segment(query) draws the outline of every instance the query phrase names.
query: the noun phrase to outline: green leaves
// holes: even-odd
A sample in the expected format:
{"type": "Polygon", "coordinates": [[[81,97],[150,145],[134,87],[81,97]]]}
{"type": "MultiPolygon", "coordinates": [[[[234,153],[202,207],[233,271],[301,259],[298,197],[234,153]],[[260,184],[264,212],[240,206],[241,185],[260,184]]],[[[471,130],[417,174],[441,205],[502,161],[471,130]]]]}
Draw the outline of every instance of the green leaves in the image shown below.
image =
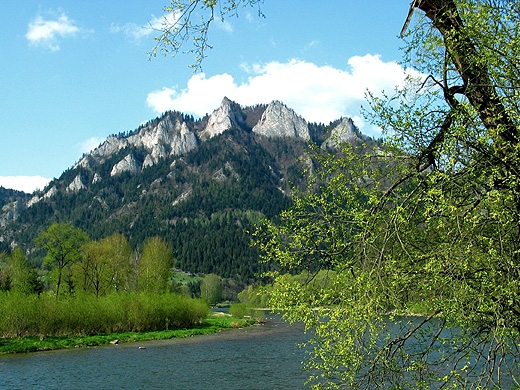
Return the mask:
{"type": "Polygon", "coordinates": [[[47,251],[47,255],[45,256],[44,263],[49,265],[55,272],[56,296],[59,295],[62,282],[66,274],[69,270],[70,265],[79,260],[81,256],[81,248],[89,239],[86,233],[68,223],[59,223],[55,222],[46,230],[41,233],[35,240],[36,244],[47,251]]]}
{"type": "Polygon", "coordinates": [[[173,258],[171,246],[160,237],[151,237],[144,243],[141,257],[138,261],[138,290],[143,291],[157,293],[163,293],[167,291],[169,278],[172,272],[173,262],[173,258]]]}
{"type": "Polygon", "coordinates": [[[393,95],[371,98],[367,118],[385,131],[386,143],[379,149],[346,146],[339,154],[328,154],[316,149],[312,155],[313,166],[306,191],[295,196],[293,207],[281,214],[281,224],[265,222],[255,235],[265,261],[274,261],[279,267],[274,275],[271,305],[283,310],[290,321],[303,321],[315,335],[307,367],[318,371],[311,381],[315,388],[485,388],[494,385],[507,388],[513,382],[503,382],[519,376],[520,288],[520,113],[518,103],[520,53],[518,49],[520,6],[507,2],[462,0],[452,1],[432,1],[418,3],[427,16],[410,29],[406,54],[411,64],[428,75],[414,80],[393,95]],[[331,276],[326,282],[312,283],[324,272],[331,276]]]}
{"type": "Polygon", "coordinates": [[[156,44],[148,55],[154,58],[160,51],[163,55],[175,57],[181,50],[185,46],[191,44],[191,48],[186,50],[186,53],[194,54],[194,63],[189,66],[196,72],[201,70],[201,64],[206,56],[206,52],[213,47],[209,44],[208,34],[211,24],[216,16],[223,21],[227,17],[237,15],[240,8],[251,7],[256,8],[259,16],[263,16],[260,6],[264,0],[170,0],[170,5],[163,8],[170,15],[163,17],[163,23],[160,29],[161,35],[155,38],[156,44]]]}

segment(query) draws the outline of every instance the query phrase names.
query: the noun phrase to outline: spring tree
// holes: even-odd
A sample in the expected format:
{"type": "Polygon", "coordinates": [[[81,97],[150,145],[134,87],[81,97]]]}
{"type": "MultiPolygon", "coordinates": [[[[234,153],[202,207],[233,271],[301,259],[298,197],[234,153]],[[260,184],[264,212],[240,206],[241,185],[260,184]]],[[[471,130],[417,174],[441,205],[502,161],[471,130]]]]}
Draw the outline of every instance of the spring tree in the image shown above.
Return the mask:
{"type": "Polygon", "coordinates": [[[89,241],[88,235],[82,230],[73,226],[69,223],[65,222],[62,223],[54,222],[34,240],[36,244],[47,251],[47,253],[44,259],[44,264],[49,265],[53,274],[55,281],[56,298],[59,296],[60,290],[65,277],[70,276],[70,266],[81,259],[81,247],[89,241]]]}
{"type": "Polygon", "coordinates": [[[161,238],[156,236],[148,239],[144,243],[142,252],[138,264],[138,289],[142,291],[158,293],[163,293],[167,291],[169,287],[168,283],[171,275],[174,262],[171,246],[161,238]]]}
{"type": "MultiPolygon", "coordinates": [[[[266,261],[277,263],[271,305],[284,310],[289,321],[302,321],[313,333],[307,364],[313,374],[309,383],[317,388],[511,388],[519,384],[518,349],[520,325],[520,168],[519,123],[520,3],[500,0],[413,0],[404,30],[404,62],[423,74],[392,94],[381,97],[370,96],[366,117],[383,130],[387,141],[381,148],[345,144],[337,154],[315,149],[307,192],[295,195],[293,207],[282,213],[280,225],[265,220],[254,235],[266,261]],[[295,279],[294,272],[308,276],[295,279]]],[[[194,1],[185,4],[213,13],[223,9],[221,17],[258,2],[194,1]]],[[[193,24],[182,22],[157,40],[178,51],[185,36],[181,33],[193,24]]],[[[199,45],[206,42],[208,24],[202,25],[199,45]]],[[[179,14],[189,18],[191,11],[179,14]]],[[[203,49],[196,60],[205,57],[203,49]]]]}
{"type": "Polygon", "coordinates": [[[130,259],[131,261],[132,250],[128,242],[124,236],[118,233],[115,233],[98,241],[91,241],[81,247],[81,261],[77,262],[73,267],[73,275],[76,288],[82,291],[91,292],[98,296],[109,293],[128,289],[130,286],[130,280],[132,269],[130,259]]]}

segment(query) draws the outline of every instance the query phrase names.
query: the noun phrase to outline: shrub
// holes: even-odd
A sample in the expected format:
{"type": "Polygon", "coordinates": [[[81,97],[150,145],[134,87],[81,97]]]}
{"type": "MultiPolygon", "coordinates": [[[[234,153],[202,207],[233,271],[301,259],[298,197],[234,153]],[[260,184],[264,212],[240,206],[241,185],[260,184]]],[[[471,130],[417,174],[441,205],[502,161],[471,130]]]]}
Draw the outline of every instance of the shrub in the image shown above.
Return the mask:
{"type": "Polygon", "coordinates": [[[89,294],[57,299],[50,295],[28,295],[0,292],[0,337],[15,337],[31,335],[42,337],[52,335],[88,335],[121,331],[148,331],[190,327],[203,321],[209,313],[209,306],[201,300],[174,294],[160,294],[127,292],[115,293],[99,298],[89,294]]]}

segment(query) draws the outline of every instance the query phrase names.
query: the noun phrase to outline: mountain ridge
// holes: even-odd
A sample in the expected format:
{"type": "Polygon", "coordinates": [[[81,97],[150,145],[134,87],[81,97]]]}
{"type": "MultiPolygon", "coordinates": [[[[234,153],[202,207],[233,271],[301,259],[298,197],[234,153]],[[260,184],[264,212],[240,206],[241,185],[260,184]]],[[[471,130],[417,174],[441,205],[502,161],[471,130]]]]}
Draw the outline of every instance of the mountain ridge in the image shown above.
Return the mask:
{"type": "Polygon", "coordinates": [[[280,211],[289,206],[292,187],[302,183],[309,142],[314,142],[324,148],[333,149],[341,142],[377,142],[360,133],[350,118],[341,118],[328,125],[310,124],[280,101],[274,101],[268,105],[242,106],[224,97],[220,106],[201,120],[176,111],[169,111],[129,132],[110,136],[42,190],[34,192],[29,200],[18,201],[15,214],[0,213],[0,251],[19,246],[32,256],[33,263],[41,263],[41,256],[33,245],[34,237],[54,221],[67,221],[85,230],[92,239],[99,239],[115,232],[125,234],[134,247],[138,247],[146,237],[157,235],[164,237],[172,244],[178,267],[189,272],[216,273],[250,282],[260,269],[255,251],[249,245],[249,239],[244,232],[259,218],[276,218],[280,211]]]}

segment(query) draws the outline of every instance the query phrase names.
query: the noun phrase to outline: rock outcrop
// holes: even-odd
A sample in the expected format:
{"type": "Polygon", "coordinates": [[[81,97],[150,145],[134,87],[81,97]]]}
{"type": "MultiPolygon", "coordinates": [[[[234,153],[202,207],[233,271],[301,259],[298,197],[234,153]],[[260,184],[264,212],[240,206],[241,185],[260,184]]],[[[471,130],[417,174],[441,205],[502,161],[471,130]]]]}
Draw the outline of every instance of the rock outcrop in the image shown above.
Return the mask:
{"type": "Polygon", "coordinates": [[[331,134],[329,138],[322,143],[322,148],[337,148],[342,143],[353,143],[361,140],[357,133],[357,129],[354,123],[351,118],[343,118],[340,123],[331,130],[331,134]]]}
{"type": "Polygon", "coordinates": [[[48,199],[57,194],[58,190],[57,190],[56,186],[52,186],[43,196],[44,199],[48,199]]]}
{"type": "Polygon", "coordinates": [[[140,168],[138,162],[132,154],[129,154],[123,158],[121,161],[114,165],[111,171],[110,175],[115,176],[120,174],[124,172],[128,172],[133,175],[138,173],[140,168]]]}
{"type": "Polygon", "coordinates": [[[137,133],[126,138],[128,145],[144,149],[149,152],[150,158],[148,162],[156,163],[159,159],[163,159],[170,155],[178,155],[186,153],[198,146],[198,141],[195,133],[191,131],[182,119],[172,114],[167,114],[161,119],[157,125],[150,124],[143,128],[137,133]]]}
{"type": "Polygon", "coordinates": [[[0,217],[0,227],[4,227],[10,222],[16,219],[18,215],[26,206],[20,201],[14,201],[7,204],[2,207],[0,217]]]}
{"type": "Polygon", "coordinates": [[[81,178],[81,175],[78,174],[74,179],[68,186],[66,189],[66,191],[70,193],[73,192],[77,192],[82,189],[86,188],[81,178]]]}
{"type": "MultiPolygon", "coordinates": [[[[172,155],[180,155],[188,152],[198,146],[198,140],[196,135],[179,116],[172,113],[167,113],[158,122],[154,121],[147,124],[132,134],[125,137],[110,136],[99,146],[90,153],[86,155],[77,163],[75,167],[89,168],[94,164],[102,164],[113,155],[126,148],[136,148],[143,149],[148,152],[148,156],[143,163],[143,167],[154,165],[160,160],[172,155]]],[[[118,171],[121,167],[116,168],[118,171]]]]}
{"type": "Polygon", "coordinates": [[[204,130],[200,134],[201,140],[205,140],[220,134],[229,129],[235,127],[243,127],[245,120],[244,115],[240,106],[226,97],[224,97],[219,108],[213,111],[204,130]]]}
{"type": "Polygon", "coordinates": [[[101,176],[97,173],[95,173],[93,178],[92,180],[92,184],[94,184],[100,182],[102,180],[101,176]]]}
{"type": "MultiPolygon", "coordinates": [[[[224,97],[220,105],[206,120],[200,120],[197,124],[191,119],[178,112],[168,112],[161,117],[147,123],[127,135],[110,136],[101,144],[80,160],[74,168],[92,169],[97,165],[103,163],[122,150],[136,148],[144,152],[142,164],[128,155],[121,161],[114,165],[111,174],[113,176],[126,171],[136,173],[140,170],[157,164],[160,160],[173,156],[180,156],[198,147],[200,143],[218,135],[232,128],[238,128],[271,138],[276,137],[294,137],[306,140],[311,139],[307,122],[284,104],[279,101],[274,101],[267,106],[259,118],[250,117],[245,112],[252,112],[251,108],[242,108],[239,104],[224,97]]],[[[341,126],[349,130],[344,134],[340,134],[338,139],[345,140],[356,135],[353,133],[354,125],[350,119],[345,119],[341,126]]],[[[100,181],[97,176],[93,181],[100,181]]]]}
{"type": "Polygon", "coordinates": [[[267,107],[258,123],[253,127],[252,131],[256,133],[269,137],[295,137],[302,138],[306,140],[310,139],[309,131],[307,122],[301,117],[297,115],[294,111],[279,101],[274,101],[267,107]]]}

